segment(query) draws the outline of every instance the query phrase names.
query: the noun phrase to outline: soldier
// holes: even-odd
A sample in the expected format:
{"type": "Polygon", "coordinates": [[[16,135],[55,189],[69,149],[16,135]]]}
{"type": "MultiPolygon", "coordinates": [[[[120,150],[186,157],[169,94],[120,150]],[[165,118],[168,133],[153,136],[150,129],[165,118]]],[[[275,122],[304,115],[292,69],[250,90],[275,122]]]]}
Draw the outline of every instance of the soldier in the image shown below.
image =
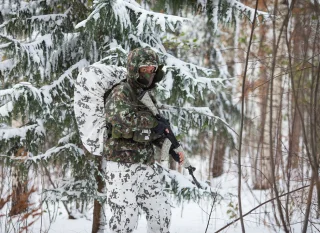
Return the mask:
{"type": "MultiPolygon", "coordinates": [[[[127,61],[127,69],[128,73],[126,82],[122,82],[114,88],[107,98],[106,101],[107,122],[111,125],[111,136],[107,141],[105,146],[106,160],[106,174],[108,202],[112,213],[109,223],[111,232],[123,233],[132,232],[137,224],[139,207],[145,212],[148,224],[148,233],[168,233],[170,224],[171,214],[170,204],[162,188],[159,174],[154,166],[154,155],[153,144],[159,146],[161,143],[167,125],[163,122],[156,119],[148,109],[139,102],[138,98],[141,93],[149,90],[155,87],[155,83],[160,81],[163,77],[164,73],[159,65],[159,59],[157,54],[150,48],[139,48],[130,52],[127,61]]],[[[182,163],[184,158],[182,153],[177,154],[172,150],[169,152],[182,163]]]]}

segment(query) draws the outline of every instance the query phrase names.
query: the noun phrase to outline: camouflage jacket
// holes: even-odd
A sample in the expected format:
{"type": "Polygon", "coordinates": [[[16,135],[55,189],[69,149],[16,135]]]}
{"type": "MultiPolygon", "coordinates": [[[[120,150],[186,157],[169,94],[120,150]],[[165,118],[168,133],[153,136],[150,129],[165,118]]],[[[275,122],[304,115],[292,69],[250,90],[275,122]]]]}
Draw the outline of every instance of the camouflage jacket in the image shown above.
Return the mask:
{"type": "Polygon", "coordinates": [[[107,122],[112,125],[112,129],[111,134],[107,140],[104,149],[108,161],[135,163],[139,163],[150,164],[154,163],[154,156],[153,143],[159,146],[161,144],[161,140],[152,133],[151,129],[158,124],[156,119],[152,114],[137,98],[137,93],[128,82],[122,82],[113,89],[107,98],[105,106],[107,114],[106,119],[107,122]]]}

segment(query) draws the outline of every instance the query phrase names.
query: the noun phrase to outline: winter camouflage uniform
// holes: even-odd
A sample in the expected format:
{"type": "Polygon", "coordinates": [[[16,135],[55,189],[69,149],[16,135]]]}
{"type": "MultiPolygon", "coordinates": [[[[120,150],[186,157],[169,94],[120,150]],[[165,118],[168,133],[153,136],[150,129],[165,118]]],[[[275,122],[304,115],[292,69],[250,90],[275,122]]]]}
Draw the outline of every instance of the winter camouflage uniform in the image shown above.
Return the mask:
{"type": "Polygon", "coordinates": [[[154,166],[149,166],[154,163],[154,158],[153,143],[161,141],[161,138],[153,134],[151,129],[157,126],[158,122],[149,110],[138,100],[138,96],[147,89],[154,87],[154,83],[148,88],[139,82],[139,67],[150,65],[158,66],[159,60],[157,54],[150,49],[138,49],[132,50],[128,57],[127,70],[128,71],[127,82],[123,82],[114,88],[107,98],[106,101],[107,122],[112,126],[111,134],[105,145],[105,150],[107,161],[105,169],[106,173],[108,202],[111,208],[112,214],[109,224],[110,230],[117,233],[128,232],[132,232],[136,226],[138,214],[138,207],[142,208],[146,213],[149,233],[169,232],[169,228],[171,215],[170,205],[165,194],[162,189],[159,175],[154,166]]]}
{"type": "Polygon", "coordinates": [[[148,166],[140,163],[136,164],[108,162],[105,169],[106,173],[108,202],[112,215],[109,221],[109,228],[111,232],[124,233],[132,232],[136,227],[138,219],[139,208],[145,212],[147,221],[148,233],[169,233],[169,229],[171,217],[171,208],[166,195],[162,189],[161,181],[158,172],[154,166],[148,166]]]}

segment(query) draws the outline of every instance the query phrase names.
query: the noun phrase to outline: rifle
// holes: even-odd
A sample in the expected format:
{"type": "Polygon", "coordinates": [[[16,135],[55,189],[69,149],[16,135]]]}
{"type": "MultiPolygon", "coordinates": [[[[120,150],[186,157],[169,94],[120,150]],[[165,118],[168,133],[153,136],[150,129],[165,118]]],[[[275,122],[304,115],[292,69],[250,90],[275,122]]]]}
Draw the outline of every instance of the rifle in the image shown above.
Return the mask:
{"type": "Polygon", "coordinates": [[[195,167],[191,166],[191,165],[182,147],[179,142],[176,138],[172,131],[168,120],[161,116],[160,113],[153,102],[147,90],[140,95],[139,99],[145,106],[149,108],[149,109],[158,120],[165,121],[168,123],[166,128],[170,131],[169,132],[165,132],[164,134],[166,138],[161,149],[161,155],[168,155],[169,153],[170,148],[173,147],[173,150],[177,153],[182,152],[184,156],[184,160],[183,164],[186,169],[188,169],[189,173],[192,177],[194,182],[198,188],[202,188],[200,184],[195,177],[193,173],[196,169],[195,167]]]}

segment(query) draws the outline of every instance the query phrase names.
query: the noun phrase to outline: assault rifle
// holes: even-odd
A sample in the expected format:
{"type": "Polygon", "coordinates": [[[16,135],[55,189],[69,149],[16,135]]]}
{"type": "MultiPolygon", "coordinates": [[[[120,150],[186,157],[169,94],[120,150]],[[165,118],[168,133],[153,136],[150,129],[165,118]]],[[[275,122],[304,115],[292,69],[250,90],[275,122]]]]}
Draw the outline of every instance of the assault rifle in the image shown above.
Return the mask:
{"type": "Polygon", "coordinates": [[[150,96],[148,91],[145,91],[139,98],[140,102],[142,102],[145,106],[149,108],[149,109],[157,119],[163,122],[167,122],[167,128],[169,132],[164,131],[166,132],[164,134],[166,138],[161,149],[161,155],[168,155],[171,147],[177,153],[182,152],[184,156],[184,160],[183,164],[186,169],[188,169],[189,173],[192,177],[194,182],[198,188],[202,188],[199,182],[195,178],[193,173],[196,169],[195,167],[191,166],[191,165],[182,147],[179,142],[176,138],[171,129],[169,122],[165,118],[161,116],[158,110],[152,100],[150,96]]]}

